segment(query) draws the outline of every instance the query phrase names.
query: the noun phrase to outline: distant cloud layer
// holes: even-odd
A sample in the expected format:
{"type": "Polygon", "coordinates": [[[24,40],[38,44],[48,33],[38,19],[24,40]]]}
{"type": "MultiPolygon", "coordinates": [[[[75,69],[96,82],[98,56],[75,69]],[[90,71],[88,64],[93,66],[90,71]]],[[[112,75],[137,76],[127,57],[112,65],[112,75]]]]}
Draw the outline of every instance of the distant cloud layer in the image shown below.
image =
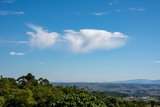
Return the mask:
{"type": "Polygon", "coordinates": [[[9,55],[14,56],[22,56],[27,54],[20,52],[13,52],[13,51],[9,53],[9,55]]]}
{"type": "Polygon", "coordinates": [[[0,10],[0,16],[15,15],[24,15],[24,12],[20,11],[10,11],[6,10],[8,11],[4,10],[0,10]]]}
{"type": "Polygon", "coordinates": [[[114,33],[105,30],[89,29],[82,29],[78,31],[72,30],[65,30],[63,35],[55,32],[50,32],[46,30],[45,30],[41,27],[31,24],[27,25],[32,29],[35,31],[33,32],[28,32],[26,33],[30,36],[30,40],[29,43],[32,47],[41,48],[48,48],[52,47],[57,44],[55,43],[63,42],[63,47],[67,47],[67,49],[73,53],[81,53],[90,52],[96,50],[106,50],[120,47],[126,44],[126,39],[129,37],[119,32],[112,32],[114,33]]]}

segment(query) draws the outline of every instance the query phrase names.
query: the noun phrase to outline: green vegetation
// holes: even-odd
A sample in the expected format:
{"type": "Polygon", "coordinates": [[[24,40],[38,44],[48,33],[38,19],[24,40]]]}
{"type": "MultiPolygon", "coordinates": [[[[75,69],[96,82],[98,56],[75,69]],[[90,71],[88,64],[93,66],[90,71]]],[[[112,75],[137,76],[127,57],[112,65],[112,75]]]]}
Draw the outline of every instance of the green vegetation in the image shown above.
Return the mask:
{"type": "Polygon", "coordinates": [[[0,82],[0,107],[145,107],[145,106],[144,102],[138,101],[132,101],[120,98],[113,98],[98,92],[89,92],[84,89],[78,89],[78,88],[74,86],[73,87],[55,86],[48,83],[50,82],[46,79],[41,78],[37,79],[30,73],[29,72],[26,76],[22,76],[17,79],[11,78],[3,78],[1,75],[0,82]]]}

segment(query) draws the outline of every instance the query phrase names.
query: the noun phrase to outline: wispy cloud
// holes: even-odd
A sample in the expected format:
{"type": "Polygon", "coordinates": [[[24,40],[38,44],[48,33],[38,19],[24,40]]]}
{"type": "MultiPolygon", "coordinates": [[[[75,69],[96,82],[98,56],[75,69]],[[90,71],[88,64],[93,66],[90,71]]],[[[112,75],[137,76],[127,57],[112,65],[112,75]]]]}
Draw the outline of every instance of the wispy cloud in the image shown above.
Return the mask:
{"type": "Polygon", "coordinates": [[[24,15],[24,12],[20,11],[10,11],[4,10],[0,10],[0,16],[15,15],[20,15],[18,16],[23,15],[24,15]]]}
{"type": "Polygon", "coordinates": [[[82,12],[75,12],[76,15],[82,15],[82,12]]]}
{"type": "Polygon", "coordinates": [[[121,10],[119,9],[115,9],[116,12],[121,12],[121,10]]]}
{"type": "Polygon", "coordinates": [[[0,43],[3,44],[28,44],[30,42],[26,41],[20,40],[21,41],[9,40],[0,40],[0,43]]]}
{"type": "Polygon", "coordinates": [[[154,63],[160,63],[160,60],[156,60],[158,61],[154,61],[154,63]]]}
{"type": "Polygon", "coordinates": [[[0,2],[5,3],[13,3],[18,0],[0,0],[0,2]]]}
{"type": "Polygon", "coordinates": [[[146,11],[146,9],[144,8],[132,7],[134,8],[129,8],[130,11],[146,11]]]}
{"type": "Polygon", "coordinates": [[[115,3],[112,2],[109,2],[108,5],[111,6],[115,3]]]}
{"type": "Polygon", "coordinates": [[[18,44],[28,44],[30,42],[26,41],[14,41],[18,44]]]}
{"type": "Polygon", "coordinates": [[[38,63],[41,65],[42,65],[46,64],[43,62],[38,63]]]}
{"type": "Polygon", "coordinates": [[[120,3],[116,0],[114,0],[107,3],[110,7],[111,6],[118,5],[120,3]]]}
{"type": "Polygon", "coordinates": [[[54,46],[55,44],[58,40],[59,34],[55,32],[50,32],[46,30],[45,31],[42,27],[31,24],[28,24],[28,28],[29,27],[35,31],[33,32],[28,32],[26,33],[30,36],[30,40],[29,42],[32,47],[43,48],[48,48],[54,46]]]}
{"type": "Polygon", "coordinates": [[[94,15],[97,16],[102,16],[107,14],[104,12],[95,12],[94,15]]]}
{"type": "Polygon", "coordinates": [[[20,52],[15,52],[13,51],[9,53],[9,55],[14,56],[22,56],[26,55],[26,53],[20,52]]]}
{"type": "Polygon", "coordinates": [[[101,16],[108,15],[110,13],[108,12],[91,12],[87,13],[79,12],[74,13],[77,15],[90,15],[94,16],[92,15],[97,16],[101,16]]]}
{"type": "Polygon", "coordinates": [[[135,12],[137,11],[138,12],[146,11],[146,8],[142,7],[137,7],[136,5],[132,7],[128,8],[130,7],[122,7],[122,5],[120,4],[125,3],[125,5],[129,5],[128,6],[132,4],[132,1],[121,2],[118,0],[110,0],[108,1],[107,2],[107,7],[110,12],[110,13],[119,12],[126,12],[130,11],[135,12]]]}

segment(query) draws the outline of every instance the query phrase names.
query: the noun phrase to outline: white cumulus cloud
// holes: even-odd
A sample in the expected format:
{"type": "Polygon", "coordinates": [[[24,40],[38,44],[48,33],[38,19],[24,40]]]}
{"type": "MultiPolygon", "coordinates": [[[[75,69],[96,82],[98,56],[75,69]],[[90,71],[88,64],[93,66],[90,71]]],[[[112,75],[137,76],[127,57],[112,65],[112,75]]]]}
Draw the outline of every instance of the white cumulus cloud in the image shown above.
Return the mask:
{"type": "Polygon", "coordinates": [[[69,43],[69,47],[72,52],[76,53],[80,52],[83,53],[93,51],[95,50],[106,49],[104,50],[116,48],[121,46],[125,45],[125,41],[128,36],[124,35],[123,33],[117,32],[112,32],[114,33],[104,30],[88,29],[82,29],[78,31],[70,30],[65,30],[65,32],[64,39],[69,43]]]}
{"type": "Polygon", "coordinates": [[[50,32],[46,30],[45,30],[41,27],[34,25],[30,24],[29,27],[35,31],[31,32],[27,32],[27,33],[30,37],[29,43],[32,47],[41,48],[51,48],[57,44],[59,43],[61,44],[56,46],[61,49],[66,49],[73,53],[82,53],[91,52],[95,50],[106,50],[120,47],[126,44],[126,39],[129,37],[124,34],[120,32],[110,32],[105,30],[89,29],[80,29],[79,31],[71,30],[64,30],[64,33],[60,34],[55,32],[50,32]]]}
{"type": "Polygon", "coordinates": [[[9,55],[14,56],[22,56],[27,54],[20,52],[15,52],[13,51],[9,53],[9,55]]]}
{"type": "Polygon", "coordinates": [[[29,27],[35,31],[33,32],[27,32],[28,35],[30,35],[30,40],[29,42],[32,47],[43,48],[48,48],[54,46],[58,39],[59,35],[58,33],[54,32],[48,32],[48,31],[43,29],[43,28],[32,24],[28,24],[29,27]]]}

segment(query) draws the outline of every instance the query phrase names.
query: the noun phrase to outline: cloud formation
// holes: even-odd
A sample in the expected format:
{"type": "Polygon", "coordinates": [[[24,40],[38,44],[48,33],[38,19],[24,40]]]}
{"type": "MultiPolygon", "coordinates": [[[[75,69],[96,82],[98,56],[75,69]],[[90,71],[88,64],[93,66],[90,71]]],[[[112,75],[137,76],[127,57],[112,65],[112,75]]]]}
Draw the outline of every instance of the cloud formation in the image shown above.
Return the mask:
{"type": "Polygon", "coordinates": [[[75,53],[82,53],[91,52],[95,50],[106,50],[120,47],[126,44],[126,39],[129,37],[124,34],[120,32],[112,32],[114,33],[105,30],[89,29],[80,29],[79,31],[71,30],[64,30],[64,32],[65,33],[61,34],[54,32],[50,32],[46,30],[45,30],[41,27],[34,25],[30,24],[29,27],[35,31],[36,32],[27,32],[27,34],[31,36],[30,37],[29,43],[32,47],[41,48],[48,48],[52,47],[58,43],[60,42],[64,45],[61,47],[66,47],[70,52],[75,53]]]}
{"type": "Polygon", "coordinates": [[[12,11],[0,10],[0,16],[15,15],[24,15],[24,12],[20,11],[12,11]]]}
{"type": "Polygon", "coordinates": [[[36,32],[27,32],[28,35],[30,35],[30,40],[29,42],[32,47],[43,48],[48,48],[54,46],[58,39],[59,35],[58,33],[54,32],[48,32],[48,31],[43,29],[43,28],[32,24],[28,24],[29,27],[35,31],[36,32]]]}
{"type": "Polygon", "coordinates": [[[20,52],[15,52],[13,51],[9,53],[9,55],[14,56],[22,56],[27,54],[20,52]]]}
{"type": "Polygon", "coordinates": [[[96,50],[104,49],[106,50],[116,48],[124,45],[125,43],[125,39],[126,41],[127,36],[119,32],[114,32],[114,33],[106,31],[106,30],[87,29],[82,29],[78,31],[70,30],[66,30],[65,33],[64,38],[68,43],[69,41],[69,47],[72,52],[76,53],[81,52],[81,53],[90,52],[96,50]]]}

